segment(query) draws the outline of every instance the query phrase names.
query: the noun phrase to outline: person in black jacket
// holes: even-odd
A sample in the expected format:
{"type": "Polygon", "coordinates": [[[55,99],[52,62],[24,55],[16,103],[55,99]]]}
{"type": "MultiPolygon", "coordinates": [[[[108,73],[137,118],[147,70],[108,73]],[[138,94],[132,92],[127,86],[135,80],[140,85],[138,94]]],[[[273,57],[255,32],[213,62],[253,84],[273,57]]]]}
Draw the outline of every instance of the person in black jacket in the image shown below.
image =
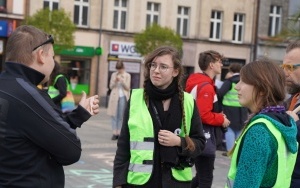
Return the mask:
{"type": "Polygon", "coordinates": [[[56,80],[56,77],[61,74],[61,67],[57,61],[53,61],[55,62],[55,64],[54,68],[50,76],[49,85],[55,87],[59,92],[57,93],[59,94],[52,98],[52,99],[56,105],[60,108],[61,106],[61,102],[63,98],[67,95],[67,89],[68,85],[66,79],[67,78],[63,75],[56,80]]]}
{"type": "Polygon", "coordinates": [[[199,155],[204,148],[205,142],[201,120],[197,109],[197,105],[190,94],[184,92],[180,84],[183,74],[183,69],[178,51],[172,47],[162,46],[150,53],[145,60],[145,66],[144,71],[145,75],[144,88],[132,90],[127,108],[123,118],[123,123],[114,162],[113,183],[113,187],[119,187],[170,188],[190,188],[192,178],[191,159],[199,155]]]}
{"type": "MultiPolygon", "coordinates": [[[[232,63],[229,67],[229,72],[231,72],[232,73],[230,77],[226,79],[221,87],[218,91],[218,96],[223,99],[222,100],[222,108],[223,112],[229,120],[230,124],[227,128],[227,130],[225,134],[226,143],[226,147],[227,151],[229,151],[233,148],[235,140],[238,138],[241,132],[248,117],[248,112],[247,108],[241,106],[238,100],[238,94],[236,90],[234,88],[236,84],[240,81],[240,76],[241,64],[237,63],[232,63]]],[[[227,153],[222,154],[227,156],[227,153]]]]}
{"type": "Polygon", "coordinates": [[[75,129],[80,126],[94,114],[99,113],[99,101],[97,95],[87,98],[85,92],[83,95],[77,109],[64,116],[61,111],[52,101],[47,92],[37,88],[38,83],[42,85],[48,81],[54,66],[53,38],[39,29],[32,26],[24,25],[19,27],[12,33],[7,41],[5,71],[1,73],[0,78],[0,183],[0,187],[45,188],[64,188],[64,175],[63,166],[72,164],[79,160],[81,153],[81,144],[79,139],[76,134],[75,129]]]}
{"type": "Polygon", "coordinates": [[[60,64],[56,61],[55,60],[55,65],[53,70],[50,76],[48,91],[48,93],[52,99],[55,104],[60,108],[61,108],[63,113],[68,113],[74,110],[75,108],[75,103],[73,95],[71,91],[71,87],[69,81],[64,74],[62,74],[61,68],[60,64]],[[64,100],[70,100],[68,101],[64,103],[64,100]]]}
{"type": "MultiPolygon", "coordinates": [[[[292,111],[297,108],[300,104],[300,49],[300,40],[297,40],[292,42],[287,46],[286,50],[286,54],[284,57],[282,67],[284,70],[286,78],[286,87],[287,91],[290,96],[286,101],[286,106],[289,111],[292,111]]],[[[297,158],[293,173],[290,187],[293,188],[299,188],[300,186],[300,156],[299,151],[297,157],[297,158]]],[[[294,113],[294,118],[296,121],[298,133],[297,131],[297,140],[299,144],[300,142],[300,122],[299,120],[300,114],[299,110],[296,115],[294,113]]]]}

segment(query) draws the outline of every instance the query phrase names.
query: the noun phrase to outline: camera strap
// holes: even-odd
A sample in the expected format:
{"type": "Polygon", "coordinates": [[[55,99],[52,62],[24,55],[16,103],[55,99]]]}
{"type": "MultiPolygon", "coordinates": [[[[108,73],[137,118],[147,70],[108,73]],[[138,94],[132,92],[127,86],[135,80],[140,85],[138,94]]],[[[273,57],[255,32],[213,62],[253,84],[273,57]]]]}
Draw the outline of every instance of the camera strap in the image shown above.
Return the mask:
{"type": "Polygon", "coordinates": [[[162,124],[160,118],[156,107],[153,102],[153,101],[150,100],[150,104],[155,114],[155,118],[156,118],[159,124],[159,127],[162,128],[162,124]]]}

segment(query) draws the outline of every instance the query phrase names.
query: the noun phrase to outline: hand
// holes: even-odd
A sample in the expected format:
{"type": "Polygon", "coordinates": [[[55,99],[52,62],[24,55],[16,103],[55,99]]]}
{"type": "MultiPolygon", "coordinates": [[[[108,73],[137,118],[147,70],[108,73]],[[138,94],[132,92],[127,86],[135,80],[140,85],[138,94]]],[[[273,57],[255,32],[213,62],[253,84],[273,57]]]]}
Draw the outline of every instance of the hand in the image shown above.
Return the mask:
{"type": "Polygon", "coordinates": [[[92,96],[88,98],[86,98],[86,94],[83,90],[82,95],[82,97],[79,103],[79,105],[80,105],[84,108],[92,115],[98,114],[99,112],[99,96],[97,95],[92,96]]]}
{"type": "Polygon", "coordinates": [[[173,133],[167,130],[160,130],[158,134],[158,140],[161,145],[166,146],[181,146],[181,141],[180,137],[173,133]]]}
{"type": "Polygon", "coordinates": [[[286,111],[286,113],[292,117],[295,121],[298,121],[299,119],[299,117],[295,112],[291,111],[286,111]]]}
{"type": "Polygon", "coordinates": [[[224,121],[222,125],[224,128],[228,127],[230,125],[230,121],[225,117],[224,116],[224,121]]]}

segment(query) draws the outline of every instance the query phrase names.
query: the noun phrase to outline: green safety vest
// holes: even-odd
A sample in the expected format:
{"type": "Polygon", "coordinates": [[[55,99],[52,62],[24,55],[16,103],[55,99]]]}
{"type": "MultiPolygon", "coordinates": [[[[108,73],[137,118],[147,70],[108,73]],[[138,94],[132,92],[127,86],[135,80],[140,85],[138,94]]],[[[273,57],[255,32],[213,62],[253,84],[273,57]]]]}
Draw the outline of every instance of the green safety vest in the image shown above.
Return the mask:
{"type": "MultiPolygon", "coordinates": [[[[154,144],[154,131],[152,119],[144,100],[143,96],[144,90],[142,89],[133,89],[131,95],[129,117],[128,123],[130,138],[130,163],[128,169],[127,182],[134,185],[142,185],[148,182],[151,176],[153,168],[154,144]]],[[[190,131],[191,118],[193,113],[194,107],[194,101],[191,95],[187,93],[184,93],[184,106],[186,121],[187,135],[190,131]]],[[[181,181],[192,181],[192,167],[187,167],[182,170],[177,170],[172,168],[172,175],[176,180],[181,181]]],[[[183,124],[179,136],[184,137],[183,124]]]]}
{"type": "Polygon", "coordinates": [[[242,139],[248,129],[253,125],[257,123],[264,123],[269,130],[274,136],[277,141],[278,145],[277,153],[278,159],[278,169],[277,176],[275,184],[272,188],[286,188],[290,187],[291,178],[294,167],[296,161],[297,153],[293,154],[288,151],[287,150],[285,142],[283,137],[280,132],[269,120],[262,118],[258,118],[249,124],[249,125],[244,132],[238,139],[236,142],[236,147],[232,156],[231,163],[227,179],[227,183],[225,187],[226,188],[231,188],[234,186],[234,182],[237,170],[237,157],[239,149],[242,139]]]}
{"type": "MultiPolygon", "coordinates": [[[[51,86],[50,85],[48,89],[48,93],[51,99],[52,98],[53,98],[59,95],[59,90],[57,90],[54,86],[58,79],[58,78],[63,77],[65,77],[61,74],[60,74],[56,76],[52,85],[51,86]]],[[[66,78],[67,87],[67,91],[71,91],[70,89],[70,85],[68,80],[66,78]]]]}
{"type": "Polygon", "coordinates": [[[222,104],[225,106],[240,107],[241,107],[241,106],[238,99],[238,93],[235,89],[234,90],[236,83],[232,83],[231,89],[229,90],[223,98],[222,104]]]}

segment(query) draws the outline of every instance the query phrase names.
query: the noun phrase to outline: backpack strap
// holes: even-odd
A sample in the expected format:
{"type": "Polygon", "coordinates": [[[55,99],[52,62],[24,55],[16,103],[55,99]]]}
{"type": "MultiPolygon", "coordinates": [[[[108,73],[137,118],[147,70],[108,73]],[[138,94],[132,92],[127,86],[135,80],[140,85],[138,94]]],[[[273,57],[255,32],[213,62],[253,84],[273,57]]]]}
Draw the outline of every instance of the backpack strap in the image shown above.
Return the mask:
{"type": "Polygon", "coordinates": [[[190,93],[190,95],[191,93],[193,97],[196,101],[197,97],[198,94],[205,85],[209,84],[209,82],[204,82],[200,84],[199,84],[194,87],[190,93]]]}

